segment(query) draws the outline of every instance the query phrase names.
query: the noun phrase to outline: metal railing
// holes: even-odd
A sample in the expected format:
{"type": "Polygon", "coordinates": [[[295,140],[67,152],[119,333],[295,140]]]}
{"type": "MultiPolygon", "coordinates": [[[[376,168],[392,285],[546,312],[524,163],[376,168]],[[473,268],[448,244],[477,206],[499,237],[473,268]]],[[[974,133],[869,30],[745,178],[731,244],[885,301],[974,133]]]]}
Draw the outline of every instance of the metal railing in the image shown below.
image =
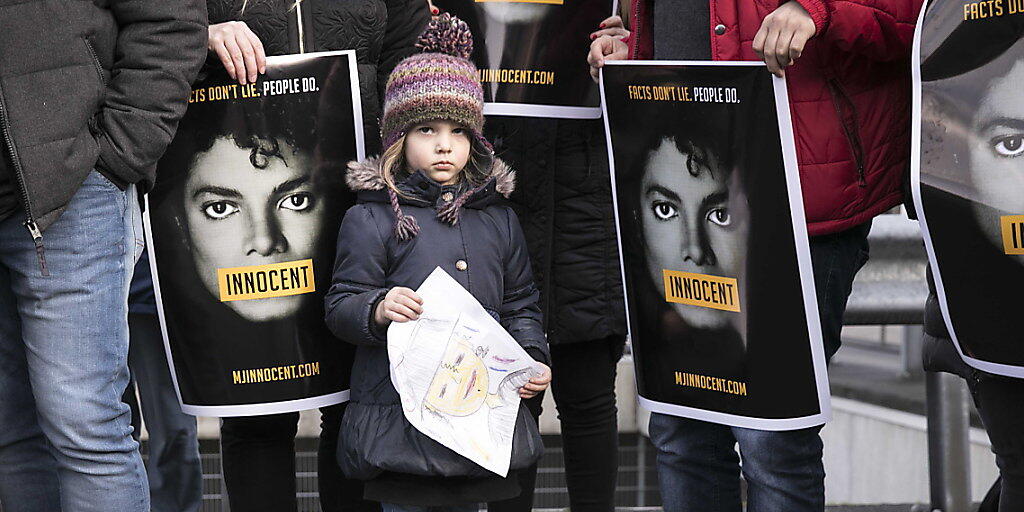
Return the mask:
{"type": "MultiPolygon", "coordinates": [[[[857,276],[844,318],[846,325],[905,325],[904,338],[900,352],[904,373],[912,376],[921,374],[924,307],[928,292],[925,274],[928,263],[918,224],[902,215],[890,214],[876,217],[869,236],[871,255],[869,261],[857,276]]],[[[927,406],[929,477],[932,510],[946,512],[966,512],[970,510],[969,421],[966,388],[961,378],[950,374],[929,372],[925,377],[927,406]]]]}

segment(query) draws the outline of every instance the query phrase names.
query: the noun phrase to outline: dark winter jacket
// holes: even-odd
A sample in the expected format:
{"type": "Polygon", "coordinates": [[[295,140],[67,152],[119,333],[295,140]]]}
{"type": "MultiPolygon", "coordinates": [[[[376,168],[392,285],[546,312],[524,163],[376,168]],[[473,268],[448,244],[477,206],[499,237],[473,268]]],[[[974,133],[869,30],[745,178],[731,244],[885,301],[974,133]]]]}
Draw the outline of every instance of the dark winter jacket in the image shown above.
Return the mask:
{"type": "Polygon", "coordinates": [[[58,218],[89,172],[96,167],[119,186],[142,181],[146,187],[154,180],[155,164],[166,148],[186,107],[190,86],[207,54],[206,8],[202,0],[129,1],[125,0],[0,0],[0,149],[9,153],[31,229],[43,230],[58,218]]]}
{"type": "Polygon", "coordinates": [[[267,55],[278,55],[338,50],[356,50],[361,93],[365,137],[368,153],[375,153],[380,149],[372,146],[380,141],[378,122],[382,93],[387,78],[395,64],[415,51],[414,45],[430,17],[427,3],[422,0],[305,0],[298,2],[291,0],[248,0],[244,13],[241,9],[245,0],[208,0],[210,24],[243,20],[260,39],[267,55]]]}
{"type": "Polygon", "coordinates": [[[517,187],[511,196],[513,207],[521,220],[530,252],[535,278],[541,293],[541,304],[549,343],[553,345],[613,338],[624,341],[626,334],[624,304],[609,173],[608,158],[603,125],[600,120],[571,120],[489,116],[485,128],[486,137],[493,142],[497,154],[517,170],[517,187]]]}
{"type": "MultiPolygon", "coordinates": [[[[338,338],[358,346],[352,371],[351,401],[343,420],[339,444],[339,463],[349,477],[372,480],[384,471],[423,476],[494,476],[490,472],[420,433],[404,417],[399,396],[390,380],[385,331],[373,322],[374,309],[391,287],[401,286],[416,289],[438,265],[471,293],[534,358],[547,364],[548,356],[526,246],[517,218],[510,208],[498,204],[500,194],[510,194],[514,185],[514,173],[499,160],[495,160],[488,185],[468,198],[454,226],[437,218],[437,210],[458,196],[462,186],[441,186],[418,171],[399,183],[401,212],[416,219],[420,233],[404,243],[395,236],[396,216],[374,158],[362,163],[350,164],[346,182],[358,195],[359,203],[348,211],[340,229],[333,281],[325,299],[327,324],[338,338]]],[[[531,466],[543,452],[537,425],[522,404],[515,429],[511,468],[531,466]]]]}
{"type": "MultiPolygon", "coordinates": [[[[814,22],[817,34],[808,42],[801,57],[785,71],[809,234],[813,236],[838,232],[860,225],[902,201],[903,176],[909,164],[910,102],[910,49],[917,16],[923,0],[796,0],[807,10],[814,22]]],[[[786,1],[782,0],[711,0],[709,9],[712,60],[760,60],[751,47],[764,18],[786,1]]],[[[649,59],[653,57],[652,0],[632,0],[630,50],[631,59],[649,59]]]]}
{"type": "Polygon", "coordinates": [[[923,365],[924,369],[928,371],[953,373],[967,379],[978,378],[984,373],[970,366],[962,359],[953,342],[947,328],[941,311],[932,273],[930,266],[927,270],[927,280],[929,288],[929,294],[925,307],[924,332],[924,340],[922,349],[923,365]]]}
{"type": "Polygon", "coordinates": [[[924,337],[922,351],[922,359],[923,367],[926,371],[951,373],[960,376],[966,380],[999,379],[1012,379],[1014,378],[994,374],[972,367],[963,360],[955,346],[944,320],[935,287],[931,267],[927,272],[927,279],[929,287],[929,296],[925,305],[924,337]]]}

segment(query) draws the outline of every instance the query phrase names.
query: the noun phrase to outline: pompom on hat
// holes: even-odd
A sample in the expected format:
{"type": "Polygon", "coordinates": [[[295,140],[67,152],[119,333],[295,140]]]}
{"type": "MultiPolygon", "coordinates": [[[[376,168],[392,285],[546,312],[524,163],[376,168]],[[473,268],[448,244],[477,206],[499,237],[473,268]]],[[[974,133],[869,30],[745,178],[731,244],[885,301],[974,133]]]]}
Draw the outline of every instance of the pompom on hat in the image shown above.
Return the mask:
{"type": "Polygon", "coordinates": [[[476,67],[469,59],[473,50],[473,39],[468,25],[458,18],[446,13],[430,21],[416,45],[422,51],[399,62],[390,75],[386,84],[381,129],[383,147],[388,148],[401,138],[410,128],[420,123],[439,120],[448,120],[468,128],[479,142],[491,152],[491,146],[482,136],[484,122],[483,109],[483,92],[476,67]]]}

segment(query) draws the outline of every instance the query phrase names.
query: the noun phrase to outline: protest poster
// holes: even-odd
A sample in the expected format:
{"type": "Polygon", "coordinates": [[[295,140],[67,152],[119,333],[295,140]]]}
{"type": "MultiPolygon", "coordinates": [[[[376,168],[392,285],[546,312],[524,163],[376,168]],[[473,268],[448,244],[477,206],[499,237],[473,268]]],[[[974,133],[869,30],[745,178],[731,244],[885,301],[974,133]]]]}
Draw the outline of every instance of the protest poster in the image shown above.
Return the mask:
{"type": "Polygon", "coordinates": [[[829,390],[785,82],[770,75],[762,64],[652,61],[612,62],[603,69],[601,85],[629,325],[640,404],[651,411],[736,426],[769,430],[799,429],[824,423],[830,416],[829,390]]]}
{"type": "Polygon", "coordinates": [[[434,4],[444,12],[448,12],[467,22],[474,37],[473,60],[478,68],[485,99],[484,113],[488,115],[595,119],[601,116],[597,86],[591,78],[585,56],[591,42],[589,35],[598,29],[598,24],[613,13],[613,0],[582,0],[567,2],[560,0],[435,0],[434,4]]]}
{"type": "Polygon", "coordinates": [[[1017,0],[994,0],[990,2],[932,1],[921,13],[913,49],[914,106],[912,160],[912,185],[915,207],[923,231],[940,308],[951,338],[966,363],[982,371],[1024,379],[1024,346],[1016,320],[1024,309],[1024,168],[1024,32],[1024,2],[1017,0]]]}
{"type": "Polygon", "coordinates": [[[347,400],[352,348],[332,336],[324,323],[323,296],[330,283],[337,233],[344,211],[354,202],[343,182],[346,161],[364,158],[360,99],[354,51],[267,57],[267,72],[254,84],[243,86],[231,80],[219,66],[194,85],[186,113],[164,157],[158,162],[156,186],[147,194],[146,221],[159,312],[172,375],[184,412],[202,416],[243,416],[288,412],[327,406],[347,400]]]}

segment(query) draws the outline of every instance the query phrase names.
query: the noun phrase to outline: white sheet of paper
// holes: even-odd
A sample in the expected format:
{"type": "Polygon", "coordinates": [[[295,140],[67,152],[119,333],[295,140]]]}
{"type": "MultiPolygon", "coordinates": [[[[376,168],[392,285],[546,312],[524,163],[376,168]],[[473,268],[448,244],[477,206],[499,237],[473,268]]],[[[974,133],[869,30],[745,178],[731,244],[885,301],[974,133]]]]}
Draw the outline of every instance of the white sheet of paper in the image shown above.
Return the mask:
{"type": "Polygon", "coordinates": [[[391,323],[387,333],[387,341],[391,378],[401,398],[405,416],[412,425],[424,434],[488,470],[505,477],[509,469],[515,424],[520,402],[518,389],[539,372],[537,364],[514,339],[484,309],[477,300],[445,271],[438,266],[416,291],[424,300],[423,313],[416,322],[391,323]]]}

